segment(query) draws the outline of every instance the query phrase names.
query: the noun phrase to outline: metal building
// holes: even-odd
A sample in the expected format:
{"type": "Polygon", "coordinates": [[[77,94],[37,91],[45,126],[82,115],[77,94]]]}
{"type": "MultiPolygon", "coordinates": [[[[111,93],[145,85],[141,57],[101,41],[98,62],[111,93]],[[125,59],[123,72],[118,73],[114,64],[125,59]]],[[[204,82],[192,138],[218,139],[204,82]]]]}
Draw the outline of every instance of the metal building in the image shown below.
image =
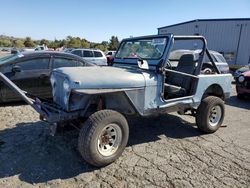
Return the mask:
{"type": "Polygon", "coordinates": [[[229,64],[234,65],[245,65],[250,63],[250,18],[236,18],[234,19],[199,19],[181,23],[158,28],[158,34],[162,34],[171,33],[178,35],[202,35],[206,37],[208,43],[208,47],[210,50],[214,50],[219,52],[223,54],[229,64]]]}

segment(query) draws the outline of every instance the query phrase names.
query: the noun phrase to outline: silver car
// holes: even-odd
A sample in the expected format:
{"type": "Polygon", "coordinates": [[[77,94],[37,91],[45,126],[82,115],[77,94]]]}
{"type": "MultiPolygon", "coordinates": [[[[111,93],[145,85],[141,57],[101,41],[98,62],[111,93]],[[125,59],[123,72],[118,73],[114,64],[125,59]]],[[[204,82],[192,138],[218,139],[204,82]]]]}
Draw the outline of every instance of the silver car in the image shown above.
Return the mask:
{"type": "Polygon", "coordinates": [[[100,65],[107,65],[107,59],[105,55],[101,50],[95,49],[74,49],[76,50],[72,50],[71,53],[77,55],[81,57],[88,62],[93,64],[100,65]]]}
{"type": "MultiPolygon", "coordinates": [[[[230,72],[228,63],[226,61],[222,54],[216,51],[209,50],[210,55],[217,67],[220,71],[221,73],[225,74],[230,72]]],[[[169,60],[173,68],[175,68],[176,67],[179,60],[182,55],[187,54],[193,53],[194,55],[198,57],[201,50],[193,50],[180,49],[170,52],[170,54],[169,60]]],[[[211,61],[207,55],[205,54],[203,61],[202,72],[202,73],[207,74],[212,74],[216,72],[212,65],[211,61]]]]}

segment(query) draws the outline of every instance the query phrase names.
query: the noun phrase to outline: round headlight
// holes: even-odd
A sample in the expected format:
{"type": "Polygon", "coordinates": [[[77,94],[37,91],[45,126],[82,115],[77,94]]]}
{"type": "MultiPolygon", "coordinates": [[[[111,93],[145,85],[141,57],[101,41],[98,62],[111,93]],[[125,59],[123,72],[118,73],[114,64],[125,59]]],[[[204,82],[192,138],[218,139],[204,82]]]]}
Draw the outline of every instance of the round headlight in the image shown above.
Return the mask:
{"type": "Polygon", "coordinates": [[[70,87],[69,82],[68,78],[67,80],[66,78],[63,83],[63,87],[66,92],[68,92],[70,87]]]}
{"type": "Polygon", "coordinates": [[[238,80],[240,83],[244,82],[245,79],[243,75],[242,75],[240,76],[239,76],[238,80]]]}

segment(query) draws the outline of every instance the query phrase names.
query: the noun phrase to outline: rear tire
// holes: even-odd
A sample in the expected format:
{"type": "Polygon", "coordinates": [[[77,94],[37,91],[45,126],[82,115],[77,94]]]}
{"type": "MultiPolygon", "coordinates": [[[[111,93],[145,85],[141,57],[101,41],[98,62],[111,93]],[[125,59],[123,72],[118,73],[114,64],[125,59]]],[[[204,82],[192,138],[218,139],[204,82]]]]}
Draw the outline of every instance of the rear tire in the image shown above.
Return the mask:
{"type": "Polygon", "coordinates": [[[201,103],[197,110],[196,117],[196,123],[199,129],[203,132],[208,133],[212,133],[218,130],[218,129],[221,125],[224,119],[225,111],[224,102],[221,98],[213,96],[209,96],[205,98],[204,98],[201,103]]]}
{"type": "Polygon", "coordinates": [[[83,125],[82,129],[80,131],[78,142],[78,149],[81,155],[85,161],[97,167],[105,166],[115,161],[121,155],[125,148],[127,144],[129,135],[129,129],[127,121],[123,115],[115,111],[111,110],[101,110],[91,115],[88,119],[83,125]]]}

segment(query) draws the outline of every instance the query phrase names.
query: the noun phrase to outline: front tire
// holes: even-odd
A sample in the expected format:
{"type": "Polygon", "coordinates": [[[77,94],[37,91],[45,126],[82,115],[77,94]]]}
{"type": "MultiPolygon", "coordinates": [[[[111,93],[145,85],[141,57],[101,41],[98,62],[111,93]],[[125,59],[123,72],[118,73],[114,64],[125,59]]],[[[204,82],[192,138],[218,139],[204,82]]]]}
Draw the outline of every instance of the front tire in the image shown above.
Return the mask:
{"type": "Polygon", "coordinates": [[[78,142],[78,149],[81,155],[85,161],[97,167],[105,166],[115,161],[121,155],[125,148],[127,144],[129,135],[129,129],[127,121],[123,115],[115,111],[111,110],[101,110],[91,115],[88,119],[83,125],[82,129],[80,131],[78,142]]]}
{"type": "Polygon", "coordinates": [[[201,104],[200,105],[197,110],[196,117],[196,123],[199,129],[203,132],[208,133],[212,133],[218,130],[218,129],[221,125],[224,119],[225,111],[224,102],[221,98],[213,96],[209,96],[202,100],[201,104]]]}

